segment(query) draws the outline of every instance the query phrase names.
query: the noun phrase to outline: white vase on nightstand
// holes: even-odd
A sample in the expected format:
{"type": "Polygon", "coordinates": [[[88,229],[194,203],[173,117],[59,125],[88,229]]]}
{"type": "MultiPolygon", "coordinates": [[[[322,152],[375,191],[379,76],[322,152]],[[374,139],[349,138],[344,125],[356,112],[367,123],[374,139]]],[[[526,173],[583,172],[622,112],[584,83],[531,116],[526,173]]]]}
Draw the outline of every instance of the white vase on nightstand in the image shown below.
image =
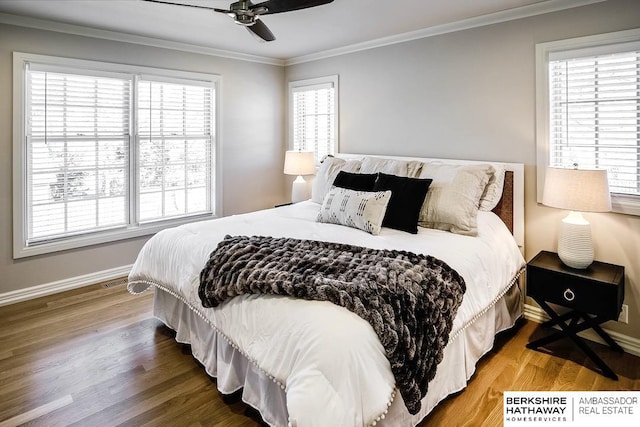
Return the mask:
{"type": "Polygon", "coordinates": [[[593,263],[594,257],[594,250],[590,224],[583,216],[580,212],[570,212],[569,215],[562,220],[559,234],[558,247],[558,255],[564,264],[570,267],[578,269],[584,269],[593,263]]]}

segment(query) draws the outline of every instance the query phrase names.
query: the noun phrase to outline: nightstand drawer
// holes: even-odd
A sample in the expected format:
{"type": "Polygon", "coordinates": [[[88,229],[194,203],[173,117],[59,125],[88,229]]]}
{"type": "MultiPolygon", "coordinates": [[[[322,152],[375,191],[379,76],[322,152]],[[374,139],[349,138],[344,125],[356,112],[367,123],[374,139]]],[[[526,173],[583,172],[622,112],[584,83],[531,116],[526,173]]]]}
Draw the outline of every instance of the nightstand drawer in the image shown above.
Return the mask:
{"type": "Polygon", "coordinates": [[[574,309],[582,312],[600,316],[611,321],[618,318],[624,296],[624,267],[595,261],[588,269],[582,270],[571,269],[563,265],[555,253],[542,251],[527,264],[527,294],[535,298],[574,309]]]}
{"type": "Polygon", "coordinates": [[[531,295],[539,297],[548,302],[558,304],[592,314],[599,314],[611,319],[617,318],[619,310],[617,302],[618,286],[594,282],[580,278],[569,276],[535,268],[528,268],[528,282],[531,286],[528,290],[531,295]]]}

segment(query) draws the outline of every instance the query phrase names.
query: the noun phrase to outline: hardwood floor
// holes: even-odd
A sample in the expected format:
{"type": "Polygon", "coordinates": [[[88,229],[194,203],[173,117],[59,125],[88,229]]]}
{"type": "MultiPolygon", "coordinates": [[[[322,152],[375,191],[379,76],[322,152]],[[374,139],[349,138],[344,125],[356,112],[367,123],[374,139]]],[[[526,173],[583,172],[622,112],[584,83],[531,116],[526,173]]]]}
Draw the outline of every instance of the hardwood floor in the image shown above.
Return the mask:
{"type": "MultiPolygon", "coordinates": [[[[132,297],[124,286],[106,287],[95,285],[84,288],[0,308],[0,427],[20,425],[41,426],[75,425],[80,426],[253,426],[260,425],[259,415],[240,401],[239,395],[224,397],[217,392],[214,379],[209,378],[191,355],[188,347],[175,343],[172,332],[152,316],[152,293],[132,297]]],[[[544,333],[536,323],[523,321],[515,330],[499,336],[495,348],[482,359],[470,384],[465,390],[445,400],[422,422],[421,426],[491,426],[502,425],[503,390],[640,390],[640,357],[616,353],[594,343],[596,350],[621,378],[617,382],[598,375],[594,366],[567,339],[548,347],[562,358],[526,349],[525,344],[534,336],[544,333]]]]}

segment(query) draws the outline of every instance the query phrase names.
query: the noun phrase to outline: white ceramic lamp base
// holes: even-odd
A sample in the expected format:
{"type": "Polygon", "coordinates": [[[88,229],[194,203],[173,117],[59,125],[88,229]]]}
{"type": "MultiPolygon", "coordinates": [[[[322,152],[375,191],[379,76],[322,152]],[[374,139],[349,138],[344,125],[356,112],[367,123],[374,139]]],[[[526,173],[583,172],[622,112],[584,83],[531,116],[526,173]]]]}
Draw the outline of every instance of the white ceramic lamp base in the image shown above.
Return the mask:
{"type": "Polygon", "coordinates": [[[296,179],[293,181],[292,188],[292,192],[291,199],[292,203],[297,203],[306,200],[310,198],[309,190],[309,186],[302,176],[298,175],[296,179]]]}
{"type": "Polygon", "coordinates": [[[580,212],[572,212],[562,220],[559,236],[558,245],[558,254],[563,263],[570,267],[578,269],[586,269],[594,261],[594,251],[590,224],[584,218],[580,212]]]}

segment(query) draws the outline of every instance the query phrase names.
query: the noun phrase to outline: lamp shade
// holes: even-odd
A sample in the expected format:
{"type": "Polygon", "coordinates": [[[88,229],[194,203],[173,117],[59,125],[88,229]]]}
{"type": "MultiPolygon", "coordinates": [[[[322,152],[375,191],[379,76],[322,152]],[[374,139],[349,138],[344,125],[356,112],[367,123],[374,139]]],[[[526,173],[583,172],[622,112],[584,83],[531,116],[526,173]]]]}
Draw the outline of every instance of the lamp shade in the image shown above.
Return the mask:
{"type": "Polygon", "coordinates": [[[316,170],[314,153],[312,152],[290,150],[285,153],[284,173],[288,175],[308,175],[315,174],[316,170]]]}
{"type": "Polygon", "coordinates": [[[603,169],[589,170],[557,168],[549,167],[546,171],[542,203],[548,206],[572,211],[587,212],[606,212],[611,210],[611,201],[607,175],[607,171],[603,169]]]}

